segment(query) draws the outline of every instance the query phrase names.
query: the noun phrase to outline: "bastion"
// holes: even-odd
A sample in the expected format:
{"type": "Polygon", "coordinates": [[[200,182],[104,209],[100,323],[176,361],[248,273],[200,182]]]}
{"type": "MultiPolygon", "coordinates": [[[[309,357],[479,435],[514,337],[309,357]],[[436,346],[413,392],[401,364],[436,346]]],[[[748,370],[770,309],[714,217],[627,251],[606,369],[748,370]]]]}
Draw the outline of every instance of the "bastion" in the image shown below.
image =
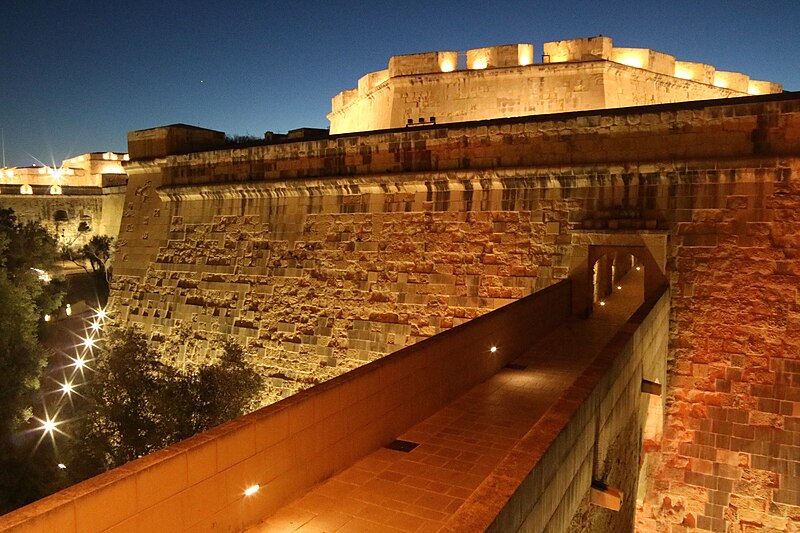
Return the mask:
{"type": "Polygon", "coordinates": [[[111,152],[95,152],[79,155],[63,161],[59,167],[37,166],[0,168],[0,207],[12,209],[20,222],[37,221],[57,237],[61,245],[82,245],[94,235],[117,236],[124,202],[127,177],[122,165],[128,158],[128,154],[111,152]]]}
{"type": "Polygon", "coordinates": [[[441,51],[390,57],[387,69],[367,74],[360,78],[356,88],[343,91],[333,97],[330,118],[331,133],[377,130],[431,123],[446,123],[530,115],[776,93],[782,91],[779,84],[751,79],[745,74],[721,71],[710,65],[677,60],[674,56],[644,48],[615,48],[610,37],[597,37],[544,43],[540,62],[535,62],[534,45],[529,43],[498,46],[468,50],[465,54],[453,51],[441,51]]]}
{"type": "Polygon", "coordinates": [[[229,336],[239,341],[270,380],[264,401],[273,401],[460,324],[566,279],[572,282],[572,313],[583,317],[594,310],[592,273],[598,256],[608,250],[625,250],[643,260],[645,289],[668,281],[670,313],[663,437],[641,452],[646,489],[638,495],[637,525],[643,531],[722,531],[729,527],[788,532],[800,525],[800,336],[800,251],[800,99],[795,92],[455,123],[437,123],[372,132],[354,132],[310,140],[274,140],[247,147],[223,146],[222,133],[179,125],[130,133],[127,190],[113,291],[116,317],[125,323],[141,325],[155,341],[175,343],[178,359],[203,359],[213,340],[229,336]]]}

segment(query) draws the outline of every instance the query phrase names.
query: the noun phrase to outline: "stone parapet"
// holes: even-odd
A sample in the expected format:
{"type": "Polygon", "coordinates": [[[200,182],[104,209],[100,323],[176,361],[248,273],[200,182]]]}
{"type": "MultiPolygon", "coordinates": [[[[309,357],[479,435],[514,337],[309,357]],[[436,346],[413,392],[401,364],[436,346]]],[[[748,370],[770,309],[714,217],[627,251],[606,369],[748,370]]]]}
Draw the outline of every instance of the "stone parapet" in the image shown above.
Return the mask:
{"type": "Polygon", "coordinates": [[[714,66],[675,60],[674,56],[648,49],[614,47],[610,37],[596,37],[544,43],[542,61],[536,64],[533,44],[514,44],[466,50],[466,63],[459,61],[459,52],[432,52],[391,57],[388,70],[368,74],[358,80],[358,88],[342,91],[332,99],[330,118],[332,133],[380,130],[435,122],[439,124],[504,117],[533,115],[707,99],[780,92],[780,85],[763,83],[749,87],[745,74],[721,73],[715,77],[714,66]],[[612,68],[613,64],[630,66],[639,70],[612,68]],[[604,65],[600,70],[586,65],[599,62],[604,65]],[[552,65],[561,65],[560,69],[544,68],[552,65]]]}
{"type": "Polygon", "coordinates": [[[336,379],[83,482],[1,517],[0,530],[18,532],[56,531],[66,533],[119,530],[124,531],[175,531],[217,529],[236,532],[256,523],[319,482],[352,464],[355,460],[392,441],[395,437],[497,372],[529,345],[531,339],[549,332],[569,317],[570,283],[564,282],[446,333],[400,351],[336,379]],[[484,348],[489,338],[506,348],[503,353],[489,354],[484,348]],[[258,485],[261,490],[246,497],[246,488],[258,485]]]}

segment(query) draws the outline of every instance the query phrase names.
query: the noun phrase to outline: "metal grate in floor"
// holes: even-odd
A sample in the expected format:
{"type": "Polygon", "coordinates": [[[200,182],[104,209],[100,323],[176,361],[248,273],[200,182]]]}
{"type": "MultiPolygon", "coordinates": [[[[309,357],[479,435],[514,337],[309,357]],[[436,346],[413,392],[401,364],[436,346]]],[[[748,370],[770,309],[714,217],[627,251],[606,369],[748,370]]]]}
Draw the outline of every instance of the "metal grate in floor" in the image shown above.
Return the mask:
{"type": "Polygon", "coordinates": [[[412,442],[403,440],[395,440],[389,444],[385,447],[392,450],[403,452],[403,453],[407,453],[411,451],[416,448],[420,444],[412,442]]]}

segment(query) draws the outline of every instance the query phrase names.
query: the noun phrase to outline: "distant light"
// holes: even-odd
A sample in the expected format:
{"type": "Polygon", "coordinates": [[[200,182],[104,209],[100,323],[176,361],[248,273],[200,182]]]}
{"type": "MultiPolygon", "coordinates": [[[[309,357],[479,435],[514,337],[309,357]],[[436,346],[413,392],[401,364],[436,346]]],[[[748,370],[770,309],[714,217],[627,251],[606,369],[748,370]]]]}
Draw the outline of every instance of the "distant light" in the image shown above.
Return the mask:
{"type": "Polygon", "coordinates": [[[98,331],[100,329],[101,325],[98,321],[94,321],[90,324],[90,328],[94,331],[98,331]]]}
{"type": "Polygon", "coordinates": [[[496,346],[492,346],[490,349],[491,354],[492,353],[495,353],[497,351],[497,347],[496,346]]]}
{"type": "Polygon", "coordinates": [[[62,384],[61,389],[65,394],[70,394],[73,392],[74,388],[72,384],[68,382],[66,382],[62,384]]]}
{"type": "Polygon", "coordinates": [[[46,283],[50,282],[52,278],[48,272],[44,270],[32,267],[31,266],[31,270],[35,271],[37,273],[38,279],[45,282],[46,283]]]}
{"type": "Polygon", "coordinates": [[[71,316],[72,312],[71,306],[70,304],[66,304],[65,312],[67,316],[71,316]]]}
{"type": "Polygon", "coordinates": [[[59,195],[63,194],[62,187],[58,184],[54,184],[50,187],[49,192],[49,194],[54,195],[59,195]]]}
{"type": "Polygon", "coordinates": [[[62,470],[67,468],[65,464],[63,463],[58,463],[57,466],[59,469],[63,469],[62,470]]]}
{"type": "Polygon", "coordinates": [[[472,64],[472,69],[480,70],[481,69],[486,69],[488,66],[488,59],[485,57],[480,57],[476,59],[475,59],[472,64]]]}
{"type": "Polygon", "coordinates": [[[78,369],[82,369],[85,365],[85,360],[81,357],[77,357],[79,358],[74,359],[74,364],[78,369]]]}
{"type": "Polygon", "coordinates": [[[622,288],[622,287],[621,285],[617,285],[616,289],[617,288],[619,290],[623,289],[622,288]]]}
{"type": "Polygon", "coordinates": [[[600,306],[605,306],[606,304],[606,302],[604,301],[600,301],[600,306]]]}
{"type": "Polygon", "coordinates": [[[637,271],[640,271],[641,269],[640,265],[639,267],[638,265],[636,268],[637,271]]]}
{"type": "Polygon", "coordinates": [[[96,315],[95,315],[97,319],[102,320],[105,318],[106,318],[107,314],[105,310],[103,309],[99,309],[98,311],[97,309],[96,315]]]}
{"type": "Polygon", "coordinates": [[[27,184],[23,184],[20,188],[20,194],[25,195],[32,195],[33,191],[31,185],[27,184]]]}
{"type": "Polygon", "coordinates": [[[95,342],[93,338],[89,337],[85,337],[87,338],[84,338],[82,343],[84,347],[89,348],[91,348],[95,346],[95,342]]]}
{"type": "Polygon", "coordinates": [[[44,316],[44,320],[45,322],[49,322],[50,320],[50,316],[49,314],[45,314],[44,316]]]}
{"type": "Polygon", "coordinates": [[[245,496],[250,496],[254,494],[259,491],[260,487],[257,483],[247,488],[244,492],[245,496]]]}
{"type": "Polygon", "coordinates": [[[521,45],[518,50],[518,62],[520,66],[525,66],[529,65],[533,63],[533,47],[529,46],[521,45]]]}
{"type": "Polygon", "coordinates": [[[48,418],[42,423],[41,429],[46,433],[48,433],[52,434],[56,427],[56,422],[48,418]]]}

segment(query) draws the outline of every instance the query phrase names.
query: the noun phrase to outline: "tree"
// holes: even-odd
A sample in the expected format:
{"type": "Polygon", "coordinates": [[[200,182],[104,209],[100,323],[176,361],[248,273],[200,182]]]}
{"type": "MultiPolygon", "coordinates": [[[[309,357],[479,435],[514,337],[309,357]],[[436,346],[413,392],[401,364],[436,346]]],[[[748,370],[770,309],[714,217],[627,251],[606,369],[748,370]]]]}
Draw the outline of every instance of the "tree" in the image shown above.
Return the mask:
{"type": "Polygon", "coordinates": [[[93,273],[95,277],[99,300],[102,305],[106,303],[109,295],[110,287],[110,264],[113,258],[114,246],[114,238],[106,235],[95,235],[81,249],[81,254],[83,258],[89,261],[93,273]]]}
{"type": "Polygon", "coordinates": [[[46,270],[52,267],[56,259],[58,250],[56,238],[49,233],[47,229],[37,222],[29,221],[23,224],[18,221],[12,209],[2,208],[0,212],[0,234],[4,236],[5,246],[0,257],[3,266],[7,268],[12,277],[21,272],[34,268],[46,270]]]}
{"type": "Polygon", "coordinates": [[[19,224],[11,209],[0,209],[0,512],[4,512],[40,494],[39,489],[43,484],[42,477],[30,469],[30,442],[21,437],[21,431],[32,415],[32,406],[38,389],[42,369],[46,362],[46,352],[39,343],[38,333],[42,315],[50,313],[60,305],[63,293],[59,287],[42,279],[42,275],[55,261],[56,241],[43,227],[35,223],[19,224]]]}
{"type": "Polygon", "coordinates": [[[84,394],[87,400],[81,416],[72,426],[77,439],[71,454],[71,469],[77,480],[120,465],[243,414],[252,405],[255,394],[261,389],[262,378],[246,365],[241,348],[232,343],[225,343],[219,360],[194,372],[184,372],[161,362],[158,352],[148,344],[143,334],[132,329],[111,329],[91,365],[93,372],[84,394]]]}

